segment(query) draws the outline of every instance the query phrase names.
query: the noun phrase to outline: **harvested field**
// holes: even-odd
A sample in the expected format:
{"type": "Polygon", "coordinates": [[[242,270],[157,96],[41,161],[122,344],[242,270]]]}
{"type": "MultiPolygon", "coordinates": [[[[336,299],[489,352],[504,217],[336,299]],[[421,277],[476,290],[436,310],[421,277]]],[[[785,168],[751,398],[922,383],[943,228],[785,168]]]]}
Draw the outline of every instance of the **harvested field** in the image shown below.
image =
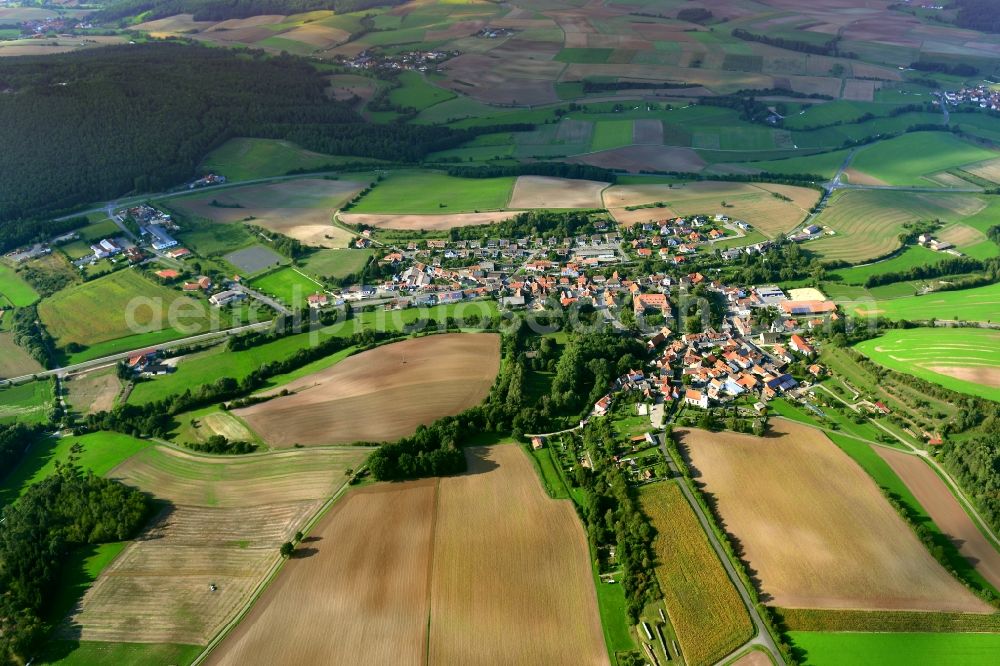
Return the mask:
{"type": "Polygon", "coordinates": [[[848,100],[870,102],[874,101],[875,85],[875,81],[867,80],[850,79],[845,82],[842,98],[848,100]]]}
{"type": "Polygon", "coordinates": [[[954,223],[941,229],[937,236],[940,239],[959,247],[968,246],[987,240],[987,238],[983,232],[969,225],[960,223],[954,223]]]}
{"type": "Polygon", "coordinates": [[[996,588],[1000,590],[1000,553],[975,525],[944,482],[929,465],[917,456],[908,454],[885,447],[873,447],[875,451],[893,470],[910,490],[934,522],[985,579],[996,588]]]}
{"type": "Polygon", "coordinates": [[[726,529],[738,544],[766,603],[783,607],[814,608],[937,610],[988,612],[992,609],[976,597],[937,563],[882,495],[869,476],[819,430],[785,420],[772,422],[772,433],[764,439],[742,434],[686,430],[679,432],[681,444],[696,480],[715,502],[726,529]]]}
{"type": "Polygon", "coordinates": [[[965,166],[964,170],[969,172],[979,177],[995,183],[1000,183],[1000,158],[965,166]]]}
{"type": "Polygon", "coordinates": [[[584,533],[571,504],[547,498],[528,459],[517,445],[467,449],[469,472],[461,476],[397,484],[382,484],[350,493],[326,515],[307,540],[310,557],[293,558],[242,623],[210,656],[210,664],[269,664],[287,660],[303,663],[404,664],[445,663],[607,665],[584,533]],[[301,622],[303,609],[309,613],[311,622],[301,622]]]}
{"type": "Polygon", "coordinates": [[[11,333],[4,331],[0,331],[0,378],[6,378],[19,377],[37,372],[43,369],[41,365],[22,348],[15,344],[11,333]]]}
{"type": "Polygon", "coordinates": [[[114,367],[111,367],[82,374],[70,375],[64,379],[64,387],[68,391],[67,400],[73,409],[83,414],[95,413],[101,411],[110,411],[122,387],[114,367]]]}
{"type": "Polygon", "coordinates": [[[61,630],[62,637],[96,641],[205,644],[243,605],[277,559],[280,544],[291,537],[345,481],[344,469],[361,463],[368,449],[330,449],[247,456],[238,459],[205,457],[159,446],[143,449],[108,474],[171,504],[100,576],[61,630]],[[217,585],[217,591],[209,592],[209,584],[217,585]]]}
{"type": "Polygon", "coordinates": [[[857,185],[884,186],[889,185],[886,182],[852,168],[848,168],[843,172],[847,177],[847,181],[851,184],[857,185]]]}
{"type": "Polygon", "coordinates": [[[408,215],[376,214],[341,213],[340,217],[345,223],[355,225],[359,224],[386,229],[432,231],[447,230],[452,228],[488,224],[502,221],[515,216],[517,212],[501,212],[469,213],[438,215],[422,215],[418,214],[408,215]]]}
{"type": "Polygon", "coordinates": [[[632,140],[633,144],[642,144],[663,145],[663,125],[661,121],[657,119],[640,119],[633,122],[633,136],[632,140]]]}
{"type": "Polygon", "coordinates": [[[707,164],[695,151],[689,148],[666,146],[646,146],[628,146],[572,157],[567,161],[589,164],[606,168],[623,170],[634,173],[644,170],[665,171],[698,172],[707,164]]]}
{"type": "Polygon", "coordinates": [[[183,212],[217,222],[232,223],[252,217],[254,224],[296,239],[309,245],[330,248],[346,248],[353,235],[331,225],[333,213],[363,188],[363,184],[358,182],[307,178],[263,185],[251,185],[177,200],[173,203],[183,212]]]}
{"type": "Polygon", "coordinates": [[[752,650],[732,663],[731,666],[773,666],[773,661],[767,654],[759,650],[752,650]]]}
{"type": "Polygon", "coordinates": [[[527,456],[516,445],[466,449],[469,473],[440,480],[431,590],[431,628],[428,655],[430,663],[527,664],[607,664],[584,531],[570,503],[549,500],[527,456]],[[488,529],[490,538],[481,538],[488,529]]]}
{"type": "Polygon", "coordinates": [[[732,218],[743,220],[768,237],[774,237],[781,233],[790,231],[803,220],[819,195],[815,190],[791,186],[759,185],[740,183],[701,181],[672,185],[657,184],[649,185],[615,185],[604,191],[604,202],[620,223],[629,224],[654,218],[661,219],[668,216],[723,213],[732,218]],[[647,204],[665,201],[666,208],[624,210],[629,206],[647,204]],[[787,201],[773,196],[774,191],[791,200],[787,201]],[[728,207],[721,206],[724,200],[728,207]]]}
{"type": "Polygon", "coordinates": [[[550,208],[571,209],[575,208],[588,209],[603,208],[601,193],[610,183],[584,180],[537,176],[519,176],[515,184],[509,206],[515,209],[550,208]]]}
{"type": "Polygon", "coordinates": [[[499,368],[499,336],[491,334],[444,334],[411,339],[377,348],[351,357],[327,369],[291,382],[283,387],[293,394],[234,411],[268,444],[276,447],[393,440],[412,433],[419,424],[427,424],[443,416],[456,414],[481,402],[487,395],[499,368]]]}

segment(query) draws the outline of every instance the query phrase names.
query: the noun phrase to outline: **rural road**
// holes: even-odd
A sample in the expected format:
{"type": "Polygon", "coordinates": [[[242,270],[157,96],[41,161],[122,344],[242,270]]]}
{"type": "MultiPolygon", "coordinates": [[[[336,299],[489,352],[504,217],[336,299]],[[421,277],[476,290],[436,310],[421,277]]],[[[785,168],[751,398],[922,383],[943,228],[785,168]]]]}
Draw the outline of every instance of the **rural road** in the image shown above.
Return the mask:
{"type": "Polygon", "coordinates": [[[759,646],[769,653],[777,666],[787,666],[756,607],[748,591],[712,528],[710,520],[694,496],[666,448],[663,439],[664,435],[660,432],[660,448],[672,473],[677,479],[667,482],[676,482],[695,513],[712,546],[737,590],[752,619],[756,632],[755,636],[718,662],[717,666],[731,661],[748,647],[759,646]]]}
{"type": "Polygon", "coordinates": [[[288,316],[292,314],[291,310],[272,298],[269,297],[242,284],[232,284],[232,290],[240,292],[267,305],[282,315],[288,316]]]}

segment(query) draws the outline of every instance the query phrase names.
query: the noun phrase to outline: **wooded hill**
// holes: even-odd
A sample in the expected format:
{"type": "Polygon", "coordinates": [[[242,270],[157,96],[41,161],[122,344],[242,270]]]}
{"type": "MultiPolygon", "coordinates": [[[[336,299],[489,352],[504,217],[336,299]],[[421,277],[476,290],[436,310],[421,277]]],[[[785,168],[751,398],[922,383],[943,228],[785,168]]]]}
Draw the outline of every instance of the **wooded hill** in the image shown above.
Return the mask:
{"type": "Polygon", "coordinates": [[[0,74],[0,144],[5,148],[0,168],[0,223],[21,218],[35,218],[84,203],[115,198],[131,191],[159,191],[192,178],[203,155],[235,136],[286,139],[322,153],[414,161],[431,151],[448,148],[468,138],[467,133],[442,127],[368,124],[347,105],[326,99],[324,77],[304,60],[169,42],[92,49],[70,54],[6,59],[0,74]]]}

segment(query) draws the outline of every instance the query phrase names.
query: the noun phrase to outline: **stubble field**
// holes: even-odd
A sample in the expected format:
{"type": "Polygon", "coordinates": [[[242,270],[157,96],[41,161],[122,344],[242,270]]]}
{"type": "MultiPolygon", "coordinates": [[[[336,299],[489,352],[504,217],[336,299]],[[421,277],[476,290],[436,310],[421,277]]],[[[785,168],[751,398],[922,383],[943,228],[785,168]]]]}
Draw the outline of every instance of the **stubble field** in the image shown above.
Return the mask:
{"type": "Polygon", "coordinates": [[[519,176],[515,184],[509,207],[515,209],[547,208],[552,209],[595,209],[603,207],[601,192],[609,183],[592,181],[536,176],[519,176]]]}
{"type": "Polygon", "coordinates": [[[195,455],[159,446],[142,450],[110,472],[109,476],[170,503],[155,520],[99,577],[61,630],[62,637],[92,641],[206,644],[249,598],[278,556],[278,548],[345,482],[344,469],[357,466],[369,451],[361,448],[299,451],[249,456],[236,460],[195,455]]]}
{"type": "Polygon", "coordinates": [[[570,504],[548,499],[524,453],[513,445],[468,449],[469,471],[457,477],[375,486],[351,493],[324,517],[307,541],[309,557],[293,558],[243,622],[211,655],[210,664],[269,664],[283,659],[302,663],[409,664],[438,663],[607,665],[583,529],[570,504]],[[311,621],[300,621],[305,612],[311,621]]]}
{"type": "Polygon", "coordinates": [[[680,432],[680,442],[693,467],[693,474],[716,504],[726,529],[733,537],[754,575],[765,603],[792,608],[943,610],[986,612],[991,610],[939,565],[885,499],[865,472],[818,430],[785,420],[772,423],[772,433],[764,439],[742,434],[687,430],[680,432]]]}
{"type": "Polygon", "coordinates": [[[487,395],[499,368],[499,336],[492,334],[445,334],[411,339],[377,348],[351,357],[330,368],[296,380],[284,386],[292,394],[234,411],[268,444],[276,447],[393,440],[413,432],[418,425],[427,424],[443,416],[456,414],[481,402],[487,395]]]}

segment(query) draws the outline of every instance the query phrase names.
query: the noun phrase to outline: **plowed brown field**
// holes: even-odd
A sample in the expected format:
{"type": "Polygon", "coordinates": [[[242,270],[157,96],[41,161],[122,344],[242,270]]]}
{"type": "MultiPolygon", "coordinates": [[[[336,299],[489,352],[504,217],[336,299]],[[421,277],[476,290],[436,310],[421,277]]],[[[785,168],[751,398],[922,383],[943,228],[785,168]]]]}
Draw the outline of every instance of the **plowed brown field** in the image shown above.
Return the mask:
{"type": "Polygon", "coordinates": [[[410,434],[421,424],[428,424],[441,417],[456,414],[481,402],[487,395],[499,368],[499,336],[492,334],[446,334],[411,339],[377,348],[351,357],[329,368],[294,381],[282,387],[293,394],[234,411],[269,444],[276,447],[392,440],[410,434]]]}
{"type": "Polygon", "coordinates": [[[715,501],[725,528],[738,542],[767,604],[797,608],[891,609],[990,612],[990,607],[973,595],[936,562],[879,491],[869,476],[817,429],[785,421],[775,422],[772,435],[762,438],[728,432],[714,433],[698,430],[683,430],[679,434],[683,449],[691,461],[695,477],[715,501]]]}

